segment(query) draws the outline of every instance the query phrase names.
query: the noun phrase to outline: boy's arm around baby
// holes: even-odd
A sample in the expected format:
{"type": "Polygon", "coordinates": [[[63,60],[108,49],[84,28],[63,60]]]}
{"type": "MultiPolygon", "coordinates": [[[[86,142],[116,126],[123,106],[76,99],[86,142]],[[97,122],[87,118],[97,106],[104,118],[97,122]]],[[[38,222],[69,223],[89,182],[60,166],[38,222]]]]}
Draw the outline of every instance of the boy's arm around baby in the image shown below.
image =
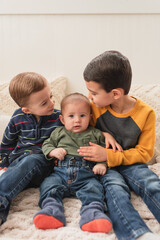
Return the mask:
{"type": "Polygon", "coordinates": [[[155,115],[154,111],[150,107],[150,109],[144,117],[143,115],[138,117],[138,125],[140,129],[140,134],[138,140],[138,141],[135,146],[127,149],[123,149],[122,153],[118,150],[114,152],[113,149],[105,149],[105,150],[101,147],[95,144],[90,144],[90,147],[81,147],[79,151],[79,154],[83,155],[86,160],[97,161],[107,161],[107,165],[110,167],[113,167],[121,165],[131,165],[135,163],[145,163],[149,161],[152,157],[154,153],[155,135],[155,115]]]}

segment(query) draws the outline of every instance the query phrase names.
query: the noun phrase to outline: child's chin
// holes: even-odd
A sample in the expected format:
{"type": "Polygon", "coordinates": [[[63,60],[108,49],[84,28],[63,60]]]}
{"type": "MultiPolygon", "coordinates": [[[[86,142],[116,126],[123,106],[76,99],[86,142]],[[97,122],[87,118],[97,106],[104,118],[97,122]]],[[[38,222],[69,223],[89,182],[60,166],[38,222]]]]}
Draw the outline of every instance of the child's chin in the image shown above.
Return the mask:
{"type": "Polygon", "coordinates": [[[82,131],[79,129],[74,129],[73,131],[74,133],[78,133],[82,131]]]}
{"type": "Polygon", "coordinates": [[[92,103],[96,105],[96,107],[101,107],[101,106],[94,102],[92,103]]]}
{"type": "Polygon", "coordinates": [[[50,110],[47,115],[49,115],[53,114],[54,110],[55,109],[51,110],[50,110]]]}

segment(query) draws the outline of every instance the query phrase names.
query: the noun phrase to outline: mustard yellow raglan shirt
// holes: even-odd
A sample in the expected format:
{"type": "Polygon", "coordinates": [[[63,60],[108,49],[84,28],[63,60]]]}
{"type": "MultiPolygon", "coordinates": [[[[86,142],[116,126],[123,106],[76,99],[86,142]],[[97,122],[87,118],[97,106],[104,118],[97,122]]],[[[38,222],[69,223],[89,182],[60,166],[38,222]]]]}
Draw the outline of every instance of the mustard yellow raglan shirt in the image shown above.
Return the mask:
{"type": "Polygon", "coordinates": [[[95,104],[91,103],[93,116],[93,119],[91,123],[93,126],[101,130],[101,131],[110,133],[123,148],[123,152],[119,152],[118,150],[114,153],[112,149],[106,149],[107,153],[107,162],[109,167],[113,167],[121,165],[130,165],[136,163],[145,163],[149,161],[152,157],[154,153],[155,135],[155,114],[153,109],[145,103],[138,99],[136,99],[136,103],[133,109],[129,112],[124,114],[120,114],[115,112],[108,106],[102,108],[98,108],[95,104]]]}

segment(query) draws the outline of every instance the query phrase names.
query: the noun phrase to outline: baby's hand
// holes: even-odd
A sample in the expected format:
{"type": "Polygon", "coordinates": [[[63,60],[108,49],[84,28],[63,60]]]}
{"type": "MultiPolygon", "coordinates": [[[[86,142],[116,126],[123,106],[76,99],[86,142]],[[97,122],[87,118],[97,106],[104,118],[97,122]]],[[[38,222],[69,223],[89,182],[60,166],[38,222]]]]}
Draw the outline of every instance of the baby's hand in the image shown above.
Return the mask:
{"type": "Polygon", "coordinates": [[[95,173],[93,174],[97,174],[104,175],[105,174],[107,170],[107,166],[106,163],[97,163],[93,168],[93,170],[91,170],[95,173]]]}
{"type": "Polygon", "coordinates": [[[67,153],[68,152],[64,149],[62,148],[56,148],[52,150],[48,155],[50,157],[54,157],[60,160],[64,160],[64,158],[67,153]]]}

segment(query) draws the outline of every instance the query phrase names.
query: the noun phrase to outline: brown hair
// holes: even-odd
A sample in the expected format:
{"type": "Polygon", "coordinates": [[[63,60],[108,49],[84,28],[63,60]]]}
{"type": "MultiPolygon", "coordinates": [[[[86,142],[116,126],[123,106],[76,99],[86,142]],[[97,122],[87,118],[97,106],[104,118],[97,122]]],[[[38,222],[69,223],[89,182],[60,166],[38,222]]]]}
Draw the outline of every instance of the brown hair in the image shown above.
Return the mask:
{"type": "Polygon", "coordinates": [[[61,109],[62,115],[64,110],[64,109],[67,104],[75,102],[85,102],[88,106],[91,112],[91,108],[89,99],[87,97],[80,93],[72,93],[68,95],[63,98],[61,102],[61,109]]]}
{"type": "Polygon", "coordinates": [[[121,54],[120,52],[116,51],[106,51],[92,60],[91,61],[86,67],[83,74],[85,81],[89,82],[90,81],[94,81],[100,84],[105,91],[109,92],[113,89],[117,88],[121,88],[124,90],[124,94],[128,94],[130,88],[132,76],[132,70],[128,58],[121,54]]]}
{"type": "Polygon", "coordinates": [[[27,103],[28,99],[31,94],[39,91],[43,89],[47,85],[47,81],[44,77],[37,73],[33,72],[25,72],[17,75],[11,80],[9,87],[9,91],[11,96],[16,103],[21,107],[23,107],[27,105],[27,103]]]}

